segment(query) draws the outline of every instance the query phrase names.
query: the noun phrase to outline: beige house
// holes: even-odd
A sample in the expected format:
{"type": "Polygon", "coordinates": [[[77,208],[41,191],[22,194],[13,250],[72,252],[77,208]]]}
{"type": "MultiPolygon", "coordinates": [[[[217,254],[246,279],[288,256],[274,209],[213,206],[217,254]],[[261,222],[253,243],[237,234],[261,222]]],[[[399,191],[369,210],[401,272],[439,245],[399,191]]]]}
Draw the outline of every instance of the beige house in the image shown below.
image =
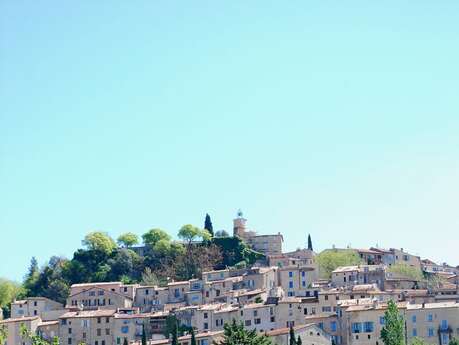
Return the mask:
{"type": "Polygon", "coordinates": [[[169,296],[169,292],[168,288],[164,287],[152,286],[141,286],[136,289],[135,297],[134,302],[134,306],[139,307],[142,312],[150,312],[160,310],[162,310],[164,306],[168,301],[169,296]]]}
{"type": "Polygon", "coordinates": [[[130,298],[133,300],[135,296],[135,292],[139,285],[137,284],[124,284],[121,282],[96,282],[94,283],[88,283],[74,284],[71,286],[70,295],[75,295],[81,292],[94,288],[98,288],[103,289],[107,291],[115,292],[119,294],[130,298]]]}
{"type": "Polygon", "coordinates": [[[94,345],[110,345],[114,343],[113,328],[114,330],[114,318],[115,310],[91,310],[87,311],[68,312],[62,315],[59,319],[59,337],[61,341],[61,344],[74,345],[82,343],[94,345]]]}
{"type": "Polygon", "coordinates": [[[96,286],[84,290],[80,290],[67,298],[67,302],[66,309],[86,309],[84,310],[93,309],[102,309],[115,310],[119,308],[131,308],[134,300],[126,294],[121,294],[111,289],[107,289],[96,286]]]}
{"type": "Polygon", "coordinates": [[[39,325],[42,322],[39,316],[31,316],[29,317],[10,318],[5,320],[0,321],[0,327],[7,327],[7,334],[6,345],[31,345],[31,341],[22,339],[20,332],[22,324],[24,325],[28,331],[35,334],[39,325]]]}
{"type": "Polygon", "coordinates": [[[38,334],[44,339],[50,342],[52,341],[54,337],[58,336],[59,332],[59,322],[58,320],[55,320],[51,321],[43,321],[38,324],[37,329],[37,334],[38,334]]]}
{"type": "Polygon", "coordinates": [[[278,282],[288,297],[299,296],[307,296],[306,290],[307,292],[316,278],[316,272],[313,268],[309,266],[295,265],[290,265],[292,266],[280,267],[278,269],[278,282]]]}
{"type": "Polygon", "coordinates": [[[15,318],[33,316],[40,316],[41,319],[45,321],[52,320],[56,320],[59,316],[65,312],[64,306],[59,303],[44,297],[28,297],[27,299],[14,301],[11,305],[11,317],[15,318]]]}
{"type": "Polygon", "coordinates": [[[247,270],[247,272],[243,274],[242,279],[244,288],[250,290],[254,290],[259,289],[267,291],[274,287],[278,285],[278,276],[276,267],[254,267],[247,270]]]}

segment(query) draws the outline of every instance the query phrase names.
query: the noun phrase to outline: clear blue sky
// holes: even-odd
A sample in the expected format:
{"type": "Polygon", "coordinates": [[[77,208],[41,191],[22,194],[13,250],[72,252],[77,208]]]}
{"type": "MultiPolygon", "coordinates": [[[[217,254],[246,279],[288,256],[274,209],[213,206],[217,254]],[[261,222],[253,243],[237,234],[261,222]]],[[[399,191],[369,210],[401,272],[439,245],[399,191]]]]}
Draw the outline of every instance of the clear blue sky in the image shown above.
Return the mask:
{"type": "Polygon", "coordinates": [[[211,214],[215,228],[230,230],[238,207],[244,211],[250,226],[261,233],[284,233],[286,250],[304,245],[310,232],[317,251],[333,245],[401,247],[440,262],[459,264],[459,62],[459,1],[226,1],[80,1],[74,2],[5,0],[0,5],[0,276],[21,280],[33,254],[42,265],[52,254],[70,257],[88,231],[101,229],[115,236],[127,230],[140,234],[152,227],[161,227],[175,234],[183,223],[202,225],[206,211],[211,214]]]}

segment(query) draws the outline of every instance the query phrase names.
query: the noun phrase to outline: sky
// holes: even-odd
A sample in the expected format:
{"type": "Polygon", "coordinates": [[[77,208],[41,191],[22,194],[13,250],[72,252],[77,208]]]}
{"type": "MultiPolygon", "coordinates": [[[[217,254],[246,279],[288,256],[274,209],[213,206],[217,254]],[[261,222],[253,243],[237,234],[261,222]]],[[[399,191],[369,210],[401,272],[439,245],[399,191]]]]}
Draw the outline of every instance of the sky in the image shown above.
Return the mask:
{"type": "Polygon", "coordinates": [[[105,231],[114,237],[129,230],[139,235],[156,226],[175,235],[183,224],[203,225],[205,213],[211,214],[215,229],[232,230],[232,220],[241,208],[250,228],[262,234],[283,233],[285,251],[305,246],[309,232],[316,251],[331,247],[396,247],[435,261],[459,265],[459,42],[458,1],[236,1],[39,1],[1,0],[0,9],[0,276],[21,281],[33,255],[44,265],[53,254],[71,258],[87,232],[96,230],[105,231]]]}

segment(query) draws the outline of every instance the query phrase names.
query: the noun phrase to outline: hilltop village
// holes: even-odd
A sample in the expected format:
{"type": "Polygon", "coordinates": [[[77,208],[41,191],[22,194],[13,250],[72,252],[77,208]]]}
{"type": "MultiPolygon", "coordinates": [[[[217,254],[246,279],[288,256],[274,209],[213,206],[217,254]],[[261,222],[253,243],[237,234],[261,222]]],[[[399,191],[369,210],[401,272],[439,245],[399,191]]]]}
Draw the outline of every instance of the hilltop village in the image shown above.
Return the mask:
{"type": "MultiPolygon", "coordinates": [[[[268,336],[274,344],[292,344],[290,335],[295,334],[296,344],[315,345],[335,344],[344,345],[382,345],[381,331],[385,323],[384,315],[390,300],[394,301],[404,318],[405,342],[410,345],[412,339],[420,338],[431,344],[445,345],[459,335],[459,268],[434,262],[395,248],[329,249],[328,253],[352,252],[358,260],[357,264],[334,267],[328,272],[322,272],[326,265],[314,251],[310,238],[306,247],[292,252],[283,252],[283,234],[262,235],[248,229],[246,220],[240,212],[233,222],[233,237],[239,238],[254,251],[260,254],[250,266],[230,266],[201,272],[197,277],[182,281],[170,280],[160,284],[132,284],[115,281],[85,282],[71,285],[64,304],[42,296],[30,296],[12,302],[10,317],[0,321],[0,326],[7,330],[6,344],[32,344],[22,337],[24,327],[31,333],[50,341],[57,336],[61,344],[78,345],[141,344],[142,340],[151,345],[169,345],[174,341],[170,336],[171,323],[181,330],[176,343],[183,345],[209,345],[223,337],[224,325],[235,320],[242,323],[245,328],[268,336]]],[[[141,257],[148,249],[144,245],[131,248],[141,257]]]]}

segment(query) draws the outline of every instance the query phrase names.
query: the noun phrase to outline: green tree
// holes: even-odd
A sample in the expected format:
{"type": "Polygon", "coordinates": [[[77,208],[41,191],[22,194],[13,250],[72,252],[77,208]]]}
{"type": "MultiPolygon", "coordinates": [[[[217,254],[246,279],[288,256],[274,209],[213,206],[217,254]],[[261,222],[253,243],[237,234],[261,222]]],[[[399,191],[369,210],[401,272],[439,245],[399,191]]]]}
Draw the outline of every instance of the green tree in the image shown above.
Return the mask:
{"type": "Polygon", "coordinates": [[[146,334],[145,327],[146,326],[142,325],[142,331],[141,344],[143,345],[147,345],[147,339],[146,334]]]}
{"type": "Polygon", "coordinates": [[[20,285],[12,281],[0,277],[0,310],[3,310],[4,316],[5,318],[9,317],[10,313],[11,304],[18,296],[22,296],[24,291],[20,285]]]}
{"type": "Polygon", "coordinates": [[[142,274],[142,279],[141,284],[144,285],[159,285],[159,280],[156,274],[152,271],[150,267],[146,267],[143,273],[142,274]]]}
{"type": "Polygon", "coordinates": [[[6,326],[5,325],[1,325],[0,328],[0,345],[5,345],[8,335],[8,330],[6,326]]]}
{"type": "Polygon", "coordinates": [[[289,331],[289,345],[296,345],[295,335],[293,326],[291,324],[289,331]]]}
{"type": "Polygon", "coordinates": [[[392,266],[388,267],[387,272],[400,276],[414,280],[420,281],[423,280],[423,276],[421,270],[403,263],[397,263],[399,264],[390,265],[392,266]]]}
{"type": "Polygon", "coordinates": [[[190,331],[191,335],[191,340],[190,345],[197,345],[196,339],[195,337],[195,333],[193,328],[192,327],[190,331]]]}
{"type": "Polygon", "coordinates": [[[311,236],[312,235],[308,234],[308,250],[309,250],[313,251],[313,248],[311,236]]]}
{"type": "Polygon", "coordinates": [[[153,248],[157,242],[161,240],[165,240],[170,243],[171,237],[164,230],[156,228],[154,228],[142,235],[143,243],[152,247],[153,248]]]}
{"type": "Polygon", "coordinates": [[[198,238],[202,238],[204,240],[208,240],[212,239],[208,231],[204,229],[201,229],[190,224],[186,224],[188,225],[181,226],[183,227],[180,229],[178,234],[179,238],[180,238],[188,243],[188,246],[190,246],[192,242],[198,239],[198,238]]]}
{"type": "Polygon", "coordinates": [[[139,243],[139,239],[137,235],[131,232],[127,232],[120,235],[117,239],[117,243],[121,246],[123,246],[127,248],[131,247],[139,243]]]}
{"type": "Polygon", "coordinates": [[[107,233],[98,231],[94,231],[86,235],[82,243],[85,246],[90,250],[100,251],[108,255],[110,255],[114,250],[117,247],[115,242],[107,233]]]}
{"type": "Polygon", "coordinates": [[[459,340],[458,338],[455,338],[451,339],[448,345],[459,345],[459,340]]]}
{"type": "Polygon", "coordinates": [[[212,343],[215,345],[273,345],[269,338],[265,335],[259,335],[256,330],[246,330],[241,322],[237,323],[234,319],[231,323],[225,323],[224,328],[223,340],[212,343]]]}
{"type": "Polygon", "coordinates": [[[388,303],[388,307],[384,315],[385,323],[383,328],[381,331],[381,338],[385,345],[405,345],[404,336],[404,318],[400,313],[396,304],[394,301],[390,300],[388,303]]]}
{"type": "Polygon", "coordinates": [[[215,236],[214,235],[213,227],[211,219],[211,217],[206,212],[206,215],[204,225],[204,229],[208,231],[211,237],[215,236]]]}
{"type": "Polygon", "coordinates": [[[317,263],[318,261],[320,275],[324,278],[330,279],[332,271],[339,267],[344,266],[349,266],[362,264],[363,262],[355,250],[349,249],[340,250],[336,249],[331,249],[327,250],[324,250],[316,256],[317,263]]]}

